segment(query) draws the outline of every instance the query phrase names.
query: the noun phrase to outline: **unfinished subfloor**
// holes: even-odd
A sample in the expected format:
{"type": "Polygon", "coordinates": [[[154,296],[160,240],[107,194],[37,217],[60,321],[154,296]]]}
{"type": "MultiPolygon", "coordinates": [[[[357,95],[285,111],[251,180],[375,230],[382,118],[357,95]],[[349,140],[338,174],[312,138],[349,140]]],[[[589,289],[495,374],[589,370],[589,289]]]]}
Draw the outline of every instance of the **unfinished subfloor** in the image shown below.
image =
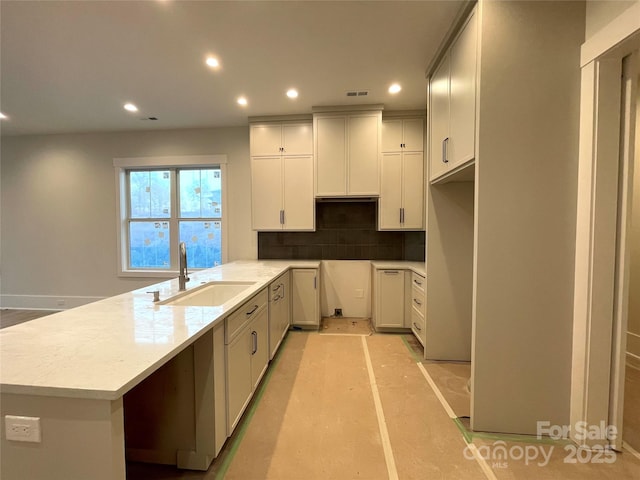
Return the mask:
{"type": "MultiPolygon", "coordinates": [[[[170,466],[128,463],[127,480],[212,479],[273,480],[324,479],[511,479],[640,479],[640,458],[627,451],[609,458],[599,457],[571,456],[570,446],[563,442],[539,441],[532,437],[495,435],[469,431],[466,419],[469,409],[469,394],[466,386],[470,364],[450,362],[426,362],[421,359],[419,346],[411,335],[374,334],[358,321],[359,325],[330,325],[320,332],[290,331],[237,429],[207,472],[182,471],[170,466]],[[490,458],[502,448],[509,454],[505,459],[490,458]],[[575,458],[577,463],[565,463],[575,458]]],[[[8,310],[2,314],[8,320],[8,310]]]]}
{"type": "Polygon", "coordinates": [[[330,335],[314,332],[291,331],[238,428],[208,472],[181,472],[171,467],[128,464],[128,478],[259,480],[264,479],[296,480],[301,479],[512,479],[640,479],[640,459],[627,452],[615,456],[613,463],[564,463],[568,453],[563,442],[537,442],[535,438],[478,434],[467,431],[452,409],[446,410],[441,400],[454,399],[457,409],[469,408],[462,398],[466,389],[465,364],[423,363],[413,350],[408,336],[391,334],[330,335]],[[477,458],[497,451],[497,446],[505,446],[514,458],[499,461],[477,458]],[[529,459],[515,457],[527,450],[529,459]]]}

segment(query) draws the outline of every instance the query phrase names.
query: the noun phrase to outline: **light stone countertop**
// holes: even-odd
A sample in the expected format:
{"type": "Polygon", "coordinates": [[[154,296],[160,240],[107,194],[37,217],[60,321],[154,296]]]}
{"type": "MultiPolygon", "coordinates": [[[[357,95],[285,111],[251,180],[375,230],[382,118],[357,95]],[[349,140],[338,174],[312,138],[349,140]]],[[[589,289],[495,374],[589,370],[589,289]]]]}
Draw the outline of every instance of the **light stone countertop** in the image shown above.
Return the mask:
{"type": "Polygon", "coordinates": [[[377,269],[407,269],[426,277],[426,267],[424,262],[398,261],[371,261],[372,266],[377,269]]]}
{"type": "Polygon", "coordinates": [[[187,291],[210,281],[245,281],[257,283],[219,307],[166,306],[154,304],[148,291],[159,290],[162,301],[179,293],[177,278],[0,330],[0,391],[4,394],[36,395],[113,400],[117,399],[224,319],[231,312],[289,268],[318,268],[321,261],[258,261],[235,261],[212,269],[191,273],[187,291]]]}

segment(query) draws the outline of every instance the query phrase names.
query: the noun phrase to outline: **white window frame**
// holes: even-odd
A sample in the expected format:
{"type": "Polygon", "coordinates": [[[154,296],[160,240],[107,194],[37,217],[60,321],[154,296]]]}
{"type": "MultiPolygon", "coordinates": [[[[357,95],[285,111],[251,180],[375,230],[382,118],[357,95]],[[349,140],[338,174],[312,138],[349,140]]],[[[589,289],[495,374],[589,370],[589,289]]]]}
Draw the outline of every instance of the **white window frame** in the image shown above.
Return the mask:
{"type": "MultiPolygon", "coordinates": [[[[122,277],[147,277],[170,278],[179,274],[177,270],[131,269],[128,263],[127,214],[127,171],[132,169],[185,168],[195,168],[220,167],[222,179],[222,237],[221,241],[222,247],[222,263],[227,263],[227,218],[228,214],[227,195],[227,154],[218,154],[216,155],[195,155],[173,156],[114,158],[113,163],[115,171],[116,199],[117,253],[117,276],[122,277]]],[[[171,265],[178,265],[177,248],[171,248],[171,265]]],[[[172,202],[176,201],[172,197],[172,202]]]]}

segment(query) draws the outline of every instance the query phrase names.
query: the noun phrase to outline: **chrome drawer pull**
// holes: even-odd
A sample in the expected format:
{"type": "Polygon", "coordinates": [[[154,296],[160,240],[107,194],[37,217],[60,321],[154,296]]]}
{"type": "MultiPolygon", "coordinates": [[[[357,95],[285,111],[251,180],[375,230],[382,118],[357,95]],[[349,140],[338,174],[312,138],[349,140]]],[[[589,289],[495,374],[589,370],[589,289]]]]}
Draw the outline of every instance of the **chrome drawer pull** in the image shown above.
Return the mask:
{"type": "Polygon", "coordinates": [[[413,301],[414,299],[414,301],[418,306],[422,306],[422,303],[418,301],[418,300],[414,298],[413,301]]]}
{"type": "Polygon", "coordinates": [[[414,322],[413,321],[413,325],[417,330],[421,331],[421,327],[419,326],[414,322]]]}
{"type": "Polygon", "coordinates": [[[247,317],[253,314],[253,313],[260,307],[256,304],[253,309],[245,314],[247,317]]]}

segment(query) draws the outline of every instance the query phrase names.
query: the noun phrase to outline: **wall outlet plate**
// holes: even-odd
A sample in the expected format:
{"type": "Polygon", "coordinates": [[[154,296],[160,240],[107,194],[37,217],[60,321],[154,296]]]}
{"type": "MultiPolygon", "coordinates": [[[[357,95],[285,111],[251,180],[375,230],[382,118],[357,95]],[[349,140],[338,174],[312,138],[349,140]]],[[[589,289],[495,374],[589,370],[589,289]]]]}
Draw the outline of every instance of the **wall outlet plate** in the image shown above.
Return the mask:
{"type": "Polygon", "coordinates": [[[337,308],[335,309],[334,310],[334,316],[337,317],[342,317],[342,310],[341,308],[337,308]]]}
{"type": "Polygon", "coordinates": [[[5,417],[5,434],[7,440],[26,442],[41,443],[40,417],[31,417],[7,415],[5,417]]]}

